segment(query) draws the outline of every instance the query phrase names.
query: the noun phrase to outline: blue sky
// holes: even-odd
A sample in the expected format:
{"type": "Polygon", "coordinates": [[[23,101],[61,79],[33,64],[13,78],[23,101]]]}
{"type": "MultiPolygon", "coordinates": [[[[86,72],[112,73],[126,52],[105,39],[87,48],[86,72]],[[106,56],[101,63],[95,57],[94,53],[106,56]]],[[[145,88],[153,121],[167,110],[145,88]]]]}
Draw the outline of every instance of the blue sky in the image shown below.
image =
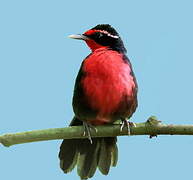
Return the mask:
{"type": "MultiPolygon", "coordinates": [[[[193,62],[193,55],[192,51],[193,43],[193,28],[192,21],[193,13],[192,9],[193,3],[187,0],[181,1],[167,0],[157,1],[153,0],[119,1],[60,1],[36,1],[14,1],[0,1],[0,4],[0,119],[0,134],[6,133],[67,126],[73,115],[71,103],[74,81],[82,60],[89,54],[89,50],[84,43],[67,38],[68,34],[81,33],[100,23],[108,23],[112,25],[119,31],[127,49],[139,84],[139,107],[132,118],[133,122],[142,122],[152,115],[156,116],[165,123],[174,124],[193,124],[192,110],[193,94],[192,72],[193,62]]],[[[147,136],[132,137],[119,137],[119,160],[116,168],[112,168],[108,176],[103,176],[98,171],[93,179],[115,180],[122,177],[127,177],[132,180],[145,179],[152,180],[173,179],[178,180],[192,178],[192,166],[193,136],[159,136],[150,140],[147,136]]],[[[17,145],[9,148],[0,147],[0,165],[1,169],[0,178],[5,179],[18,179],[22,180],[47,179],[63,180],[68,179],[79,179],[75,171],[67,175],[59,169],[58,153],[61,140],[17,145]]]]}

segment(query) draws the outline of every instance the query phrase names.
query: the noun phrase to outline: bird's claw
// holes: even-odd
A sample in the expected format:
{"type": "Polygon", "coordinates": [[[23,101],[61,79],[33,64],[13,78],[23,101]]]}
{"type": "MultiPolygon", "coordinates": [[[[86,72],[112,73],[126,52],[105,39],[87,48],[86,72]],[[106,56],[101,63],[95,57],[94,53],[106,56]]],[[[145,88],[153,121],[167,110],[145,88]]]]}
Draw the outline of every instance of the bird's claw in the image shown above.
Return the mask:
{"type": "Polygon", "coordinates": [[[83,125],[84,129],[83,136],[88,136],[88,138],[91,144],[92,144],[91,131],[92,128],[97,134],[98,131],[95,127],[88,123],[83,121],[83,125]]]}
{"type": "Polygon", "coordinates": [[[122,121],[121,125],[120,130],[122,132],[124,127],[126,127],[128,132],[128,136],[129,135],[131,134],[130,129],[130,127],[136,127],[135,123],[128,121],[124,118],[120,120],[122,121]]]}

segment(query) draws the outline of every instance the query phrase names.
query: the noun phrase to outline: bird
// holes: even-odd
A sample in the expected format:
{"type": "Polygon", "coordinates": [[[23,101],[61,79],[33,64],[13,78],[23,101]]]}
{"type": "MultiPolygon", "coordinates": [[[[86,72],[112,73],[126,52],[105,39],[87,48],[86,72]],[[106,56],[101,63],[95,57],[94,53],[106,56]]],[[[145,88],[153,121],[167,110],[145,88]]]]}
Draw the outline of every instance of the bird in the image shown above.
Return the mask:
{"type": "MultiPolygon", "coordinates": [[[[127,126],[127,121],[133,114],[136,110],[138,104],[137,99],[137,95],[138,87],[131,63],[126,54],[126,49],[120,36],[116,30],[110,24],[99,24],[94,27],[81,34],[71,35],[69,37],[74,39],[83,40],[91,50],[91,53],[83,60],[79,71],[75,81],[74,91],[72,103],[74,114],[74,116],[69,126],[83,126],[87,135],[90,136],[90,129],[96,126],[113,124],[115,121],[120,120],[127,126]]],[[[79,139],[64,139],[60,147],[59,155],[60,163],[60,167],[64,173],[70,173],[77,165],[77,173],[81,180],[92,178],[98,168],[100,172],[104,175],[108,174],[111,166],[115,168],[118,158],[117,137],[97,137],[99,138],[79,139]]]]}

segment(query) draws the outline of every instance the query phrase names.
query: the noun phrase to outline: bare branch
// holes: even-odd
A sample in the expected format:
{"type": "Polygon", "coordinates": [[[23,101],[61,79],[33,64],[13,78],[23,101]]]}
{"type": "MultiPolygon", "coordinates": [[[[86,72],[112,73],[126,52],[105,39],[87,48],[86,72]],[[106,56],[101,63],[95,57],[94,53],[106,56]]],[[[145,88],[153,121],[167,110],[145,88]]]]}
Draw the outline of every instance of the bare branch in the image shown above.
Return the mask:
{"type": "MultiPolygon", "coordinates": [[[[27,143],[32,142],[43,141],[61,139],[83,138],[88,138],[84,136],[83,135],[83,128],[80,126],[72,126],[74,127],[56,128],[48,129],[31,131],[16,133],[1,135],[0,138],[0,143],[7,147],[17,144],[27,143]]],[[[159,135],[193,135],[193,125],[173,125],[163,124],[154,117],[152,115],[146,122],[142,123],[136,123],[134,128],[134,126],[130,128],[130,135],[150,135],[150,137],[156,136],[159,135]]],[[[97,132],[93,130],[91,133],[92,137],[106,137],[121,136],[128,135],[127,129],[125,127],[121,133],[120,130],[120,125],[118,124],[112,124],[114,125],[96,126],[97,132]]]]}

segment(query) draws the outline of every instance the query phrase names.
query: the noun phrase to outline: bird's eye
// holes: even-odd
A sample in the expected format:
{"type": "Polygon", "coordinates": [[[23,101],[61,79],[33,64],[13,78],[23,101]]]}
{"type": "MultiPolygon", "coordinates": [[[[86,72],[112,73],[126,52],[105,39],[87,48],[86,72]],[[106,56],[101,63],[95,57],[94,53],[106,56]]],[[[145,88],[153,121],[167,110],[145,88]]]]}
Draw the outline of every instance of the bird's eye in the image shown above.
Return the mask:
{"type": "Polygon", "coordinates": [[[103,34],[100,32],[98,32],[95,34],[98,39],[99,37],[99,39],[103,37],[103,34]]]}

